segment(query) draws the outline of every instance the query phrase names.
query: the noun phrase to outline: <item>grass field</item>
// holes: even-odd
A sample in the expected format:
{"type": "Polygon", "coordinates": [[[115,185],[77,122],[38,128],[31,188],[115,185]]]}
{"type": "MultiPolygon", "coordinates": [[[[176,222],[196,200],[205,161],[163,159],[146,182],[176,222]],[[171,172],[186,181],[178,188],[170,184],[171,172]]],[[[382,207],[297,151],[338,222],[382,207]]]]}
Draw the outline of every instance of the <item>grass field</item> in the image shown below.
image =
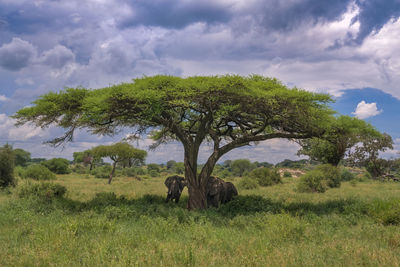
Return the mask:
{"type": "MultiPolygon", "coordinates": [[[[323,194],[298,193],[294,191],[298,178],[284,178],[284,184],[252,190],[239,190],[240,197],[218,209],[190,212],[185,209],[187,194],[186,188],[180,204],[164,203],[166,189],[163,183],[165,177],[138,180],[131,178],[117,177],[110,186],[105,179],[97,179],[83,175],[72,174],[60,176],[54,182],[65,186],[67,190],[65,198],[49,200],[31,198],[19,198],[16,193],[25,182],[19,180],[19,186],[10,192],[0,192],[0,266],[360,266],[400,266],[400,183],[371,181],[352,183],[346,182],[339,188],[331,189],[323,194]]],[[[237,183],[239,178],[232,180],[237,183]]]]}

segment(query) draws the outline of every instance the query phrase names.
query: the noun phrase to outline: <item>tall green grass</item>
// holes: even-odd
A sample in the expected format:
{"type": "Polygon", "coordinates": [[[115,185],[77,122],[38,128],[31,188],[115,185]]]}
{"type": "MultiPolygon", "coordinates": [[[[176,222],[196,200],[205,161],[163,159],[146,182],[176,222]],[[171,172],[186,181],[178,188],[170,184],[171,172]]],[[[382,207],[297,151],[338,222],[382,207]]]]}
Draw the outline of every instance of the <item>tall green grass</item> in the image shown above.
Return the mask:
{"type": "MultiPolygon", "coordinates": [[[[165,203],[166,189],[163,183],[163,177],[141,180],[119,177],[109,186],[105,180],[80,175],[62,175],[52,182],[67,187],[65,196],[51,197],[41,201],[44,196],[33,190],[32,197],[17,195],[21,187],[28,186],[24,180],[20,182],[14,193],[0,192],[0,266],[214,266],[400,266],[400,183],[360,182],[355,187],[346,182],[339,188],[330,189],[325,194],[310,194],[294,192],[298,178],[283,179],[283,184],[240,191],[237,198],[225,205],[204,211],[186,211],[185,204],[187,197],[186,188],[181,203],[165,203]]],[[[241,179],[234,179],[234,183],[238,183],[241,179]]]]}

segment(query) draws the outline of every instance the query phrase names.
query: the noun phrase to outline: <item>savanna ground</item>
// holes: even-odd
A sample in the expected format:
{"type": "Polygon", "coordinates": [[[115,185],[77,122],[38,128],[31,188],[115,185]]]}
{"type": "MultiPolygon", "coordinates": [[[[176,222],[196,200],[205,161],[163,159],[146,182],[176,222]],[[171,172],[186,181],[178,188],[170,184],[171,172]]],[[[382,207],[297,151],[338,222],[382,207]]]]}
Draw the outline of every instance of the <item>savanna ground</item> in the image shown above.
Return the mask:
{"type": "MultiPolygon", "coordinates": [[[[356,182],[344,182],[340,188],[330,189],[324,194],[297,193],[294,189],[299,178],[283,178],[283,184],[251,190],[239,190],[240,197],[218,209],[188,212],[185,208],[188,193],[186,188],[179,204],[165,203],[166,189],[163,183],[165,177],[150,178],[139,181],[133,178],[117,177],[109,186],[106,179],[98,179],[85,175],[71,174],[58,176],[54,183],[62,184],[68,189],[64,198],[52,200],[41,200],[33,198],[17,198],[17,191],[27,182],[20,180],[18,186],[10,192],[0,192],[0,266],[359,266],[400,266],[400,183],[372,181],[356,182]]],[[[240,178],[236,178],[232,180],[236,185],[240,178]]]]}

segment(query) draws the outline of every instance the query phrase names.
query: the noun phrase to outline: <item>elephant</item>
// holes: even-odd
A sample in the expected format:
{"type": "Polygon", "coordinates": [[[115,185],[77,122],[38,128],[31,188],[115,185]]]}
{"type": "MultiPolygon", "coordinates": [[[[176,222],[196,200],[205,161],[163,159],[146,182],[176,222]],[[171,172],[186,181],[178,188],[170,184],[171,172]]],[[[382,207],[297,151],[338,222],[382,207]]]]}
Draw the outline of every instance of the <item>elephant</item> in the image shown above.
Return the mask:
{"type": "Polygon", "coordinates": [[[175,200],[175,203],[178,203],[182,192],[187,183],[184,177],[178,176],[170,176],[169,178],[168,176],[164,183],[168,189],[168,191],[166,201],[167,202],[170,200],[175,200]]]}
{"type": "Polygon", "coordinates": [[[206,188],[207,192],[206,194],[207,196],[207,206],[219,207],[219,204],[224,204],[232,200],[234,196],[238,195],[237,189],[235,187],[232,183],[223,181],[222,179],[211,176],[210,177],[206,188]]]}
{"type": "Polygon", "coordinates": [[[238,192],[236,188],[233,183],[229,182],[224,182],[223,187],[224,185],[224,192],[222,200],[221,198],[221,203],[225,204],[233,199],[233,197],[238,195],[238,192]]]}

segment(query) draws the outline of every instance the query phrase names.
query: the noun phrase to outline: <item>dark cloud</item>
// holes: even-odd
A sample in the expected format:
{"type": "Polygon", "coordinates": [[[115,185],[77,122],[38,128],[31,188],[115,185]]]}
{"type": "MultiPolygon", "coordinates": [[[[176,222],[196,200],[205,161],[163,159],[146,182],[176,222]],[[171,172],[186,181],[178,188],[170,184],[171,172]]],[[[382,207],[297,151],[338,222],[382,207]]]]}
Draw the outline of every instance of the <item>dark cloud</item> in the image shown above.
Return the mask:
{"type": "Polygon", "coordinates": [[[36,54],[36,50],[33,45],[26,41],[22,40],[18,38],[13,38],[11,42],[0,47],[0,66],[8,70],[13,71],[17,71],[25,67],[29,64],[36,54]]]}
{"type": "Polygon", "coordinates": [[[219,23],[228,22],[233,16],[228,6],[216,3],[212,1],[176,1],[157,0],[153,1],[134,1],[129,3],[132,9],[133,13],[132,17],[124,19],[120,21],[120,26],[124,27],[141,25],[156,26],[167,28],[175,28],[179,29],[196,22],[215,23],[219,23]]]}
{"type": "Polygon", "coordinates": [[[388,21],[392,19],[396,19],[400,17],[400,0],[357,0],[357,4],[360,8],[360,14],[354,19],[360,21],[360,30],[355,40],[359,44],[370,34],[373,32],[378,32],[388,21]]]}

